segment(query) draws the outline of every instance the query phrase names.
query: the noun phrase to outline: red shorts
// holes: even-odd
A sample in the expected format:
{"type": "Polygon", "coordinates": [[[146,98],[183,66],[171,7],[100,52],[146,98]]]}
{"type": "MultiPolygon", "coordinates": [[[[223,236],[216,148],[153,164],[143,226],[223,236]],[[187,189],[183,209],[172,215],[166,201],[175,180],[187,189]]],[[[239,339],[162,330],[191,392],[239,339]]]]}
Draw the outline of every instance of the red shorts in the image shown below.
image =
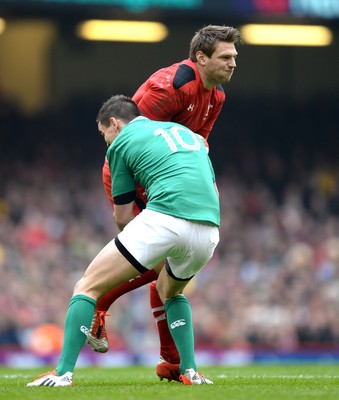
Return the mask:
{"type": "MultiPolygon", "coordinates": [[[[114,207],[114,203],[111,190],[112,190],[110,171],[107,159],[105,157],[105,161],[102,170],[102,177],[105,191],[106,195],[112,206],[113,207],[114,207]]],[[[133,210],[133,212],[135,216],[139,214],[143,208],[145,208],[147,201],[147,196],[144,188],[138,184],[136,186],[137,193],[136,191],[136,199],[134,203],[133,210]]]]}

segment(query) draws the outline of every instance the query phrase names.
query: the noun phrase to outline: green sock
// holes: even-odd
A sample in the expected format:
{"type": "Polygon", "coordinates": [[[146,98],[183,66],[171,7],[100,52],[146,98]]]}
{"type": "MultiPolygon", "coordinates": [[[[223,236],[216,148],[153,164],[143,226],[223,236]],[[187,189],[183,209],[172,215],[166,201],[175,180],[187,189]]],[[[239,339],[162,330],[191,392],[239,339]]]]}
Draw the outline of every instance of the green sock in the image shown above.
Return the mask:
{"type": "Polygon", "coordinates": [[[56,369],[59,376],[60,376],[67,372],[73,372],[80,352],[87,338],[88,331],[89,331],[96,304],[96,301],[84,295],[76,295],[71,298],[65,321],[64,338],[62,350],[59,362],[56,369]]]}
{"type": "Polygon", "coordinates": [[[194,336],[191,309],[190,304],[185,296],[179,295],[171,299],[166,301],[164,305],[166,311],[168,326],[180,356],[180,370],[182,374],[189,368],[196,370],[196,367],[194,351],[194,336]]]}

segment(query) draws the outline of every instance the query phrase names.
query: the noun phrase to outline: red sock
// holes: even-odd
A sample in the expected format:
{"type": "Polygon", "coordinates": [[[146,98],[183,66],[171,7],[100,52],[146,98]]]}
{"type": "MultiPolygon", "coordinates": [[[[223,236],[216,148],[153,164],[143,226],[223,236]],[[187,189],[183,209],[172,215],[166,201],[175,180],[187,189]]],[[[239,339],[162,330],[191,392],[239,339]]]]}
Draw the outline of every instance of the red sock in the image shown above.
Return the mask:
{"type": "Polygon", "coordinates": [[[142,286],[153,281],[157,278],[157,273],[153,270],[149,270],[138,277],[130,281],[128,281],[111,290],[97,302],[96,306],[96,310],[108,312],[107,311],[113,302],[118,298],[124,294],[142,286]]]}
{"type": "Polygon", "coordinates": [[[160,345],[160,354],[166,361],[171,363],[176,364],[180,363],[180,357],[168,327],[164,306],[158,294],[156,287],[156,282],[152,282],[150,285],[150,303],[153,315],[157,325],[159,335],[160,345]]]}

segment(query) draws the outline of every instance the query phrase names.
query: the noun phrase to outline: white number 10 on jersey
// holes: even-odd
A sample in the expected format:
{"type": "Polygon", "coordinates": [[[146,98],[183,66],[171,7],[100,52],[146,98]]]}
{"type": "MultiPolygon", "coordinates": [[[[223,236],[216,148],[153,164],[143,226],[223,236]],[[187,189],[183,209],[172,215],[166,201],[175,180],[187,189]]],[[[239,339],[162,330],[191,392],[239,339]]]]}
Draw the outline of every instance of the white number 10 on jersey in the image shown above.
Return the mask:
{"type": "MultiPolygon", "coordinates": [[[[203,139],[201,136],[194,133],[188,129],[176,126],[172,126],[168,132],[161,128],[155,130],[153,135],[157,136],[161,135],[167,143],[170,149],[174,152],[178,151],[178,145],[185,149],[195,151],[199,151],[201,147],[201,143],[196,136],[200,136],[203,139]],[[186,132],[191,136],[193,140],[193,144],[186,143],[180,133],[180,130],[186,132]]],[[[208,146],[206,141],[206,148],[208,153],[208,146]]]]}

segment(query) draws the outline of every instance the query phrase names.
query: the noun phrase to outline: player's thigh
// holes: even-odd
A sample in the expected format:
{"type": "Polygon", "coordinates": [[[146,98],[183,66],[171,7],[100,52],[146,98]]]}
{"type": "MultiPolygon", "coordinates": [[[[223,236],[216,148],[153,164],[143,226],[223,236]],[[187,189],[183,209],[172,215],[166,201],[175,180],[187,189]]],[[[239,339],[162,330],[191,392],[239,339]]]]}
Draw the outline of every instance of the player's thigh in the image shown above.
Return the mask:
{"type": "Polygon", "coordinates": [[[140,264],[144,269],[149,270],[157,267],[156,272],[160,271],[166,258],[176,247],[176,241],[180,233],[177,225],[182,221],[177,218],[151,210],[145,209],[126,226],[123,231],[118,234],[118,239],[124,249],[125,253],[129,253],[130,257],[140,264]]]}
{"type": "Polygon", "coordinates": [[[157,274],[159,276],[160,273],[163,268],[165,267],[166,261],[162,261],[156,265],[153,269],[157,274]]]}
{"type": "Polygon", "coordinates": [[[83,277],[76,286],[74,293],[80,293],[96,299],[100,297],[111,289],[128,280],[134,278],[140,274],[128,261],[120,252],[117,248],[113,239],[97,255],[90,264],[85,272],[83,277]]]}

